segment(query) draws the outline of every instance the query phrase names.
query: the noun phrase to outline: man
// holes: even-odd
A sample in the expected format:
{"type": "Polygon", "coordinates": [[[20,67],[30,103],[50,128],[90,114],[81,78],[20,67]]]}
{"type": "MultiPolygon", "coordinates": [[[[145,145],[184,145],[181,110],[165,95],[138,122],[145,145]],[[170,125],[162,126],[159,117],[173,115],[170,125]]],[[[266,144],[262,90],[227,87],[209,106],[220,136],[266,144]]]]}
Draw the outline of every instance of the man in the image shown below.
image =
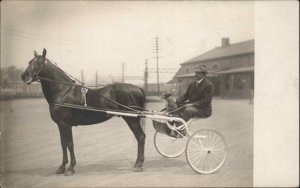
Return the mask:
{"type": "Polygon", "coordinates": [[[207,71],[207,67],[204,65],[200,65],[195,71],[195,81],[189,84],[187,91],[180,97],[177,99],[177,103],[182,106],[182,105],[185,107],[182,112],[181,117],[186,121],[193,117],[206,118],[212,115],[212,108],[211,103],[213,95],[214,89],[213,84],[209,81],[206,78],[207,71]]]}

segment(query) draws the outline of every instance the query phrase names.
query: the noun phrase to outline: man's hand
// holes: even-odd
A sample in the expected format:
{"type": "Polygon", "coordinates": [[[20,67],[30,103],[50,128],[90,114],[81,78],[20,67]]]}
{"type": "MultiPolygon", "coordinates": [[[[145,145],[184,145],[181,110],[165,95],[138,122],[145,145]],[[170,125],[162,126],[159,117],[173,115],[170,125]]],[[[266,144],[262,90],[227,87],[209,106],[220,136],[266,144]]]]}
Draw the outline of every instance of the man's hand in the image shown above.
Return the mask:
{"type": "Polygon", "coordinates": [[[194,105],[192,104],[185,104],[184,107],[192,107],[194,105]]]}

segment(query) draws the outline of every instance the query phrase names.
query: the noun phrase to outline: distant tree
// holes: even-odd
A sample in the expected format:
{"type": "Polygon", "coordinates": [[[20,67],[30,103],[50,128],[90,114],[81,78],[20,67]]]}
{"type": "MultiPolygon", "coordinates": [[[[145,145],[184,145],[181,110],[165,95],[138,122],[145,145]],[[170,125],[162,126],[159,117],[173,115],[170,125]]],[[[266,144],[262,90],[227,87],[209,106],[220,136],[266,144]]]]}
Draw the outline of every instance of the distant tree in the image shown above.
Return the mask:
{"type": "Polygon", "coordinates": [[[13,65],[11,65],[11,66],[3,68],[2,67],[0,72],[1,76],[0,74],[1,82],[1,87],[6,88],[8,84],[12,82],[16,82],[21,81],[21,75],[23,71],[23,70],[18,68],[13,65]]]}

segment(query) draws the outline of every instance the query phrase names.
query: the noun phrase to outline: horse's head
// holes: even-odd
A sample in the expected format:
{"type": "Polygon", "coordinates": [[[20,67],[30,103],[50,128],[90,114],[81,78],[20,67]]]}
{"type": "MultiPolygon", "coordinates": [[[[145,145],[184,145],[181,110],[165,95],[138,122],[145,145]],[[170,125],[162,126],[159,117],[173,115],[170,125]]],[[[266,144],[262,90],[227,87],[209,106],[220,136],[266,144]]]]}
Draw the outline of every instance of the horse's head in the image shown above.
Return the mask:
{"type": "Polygon", "coordinates": [[[33,59],[29,61],[29,64],[25,71],[23,72],[21,76],[22,80],[28,84],[30,84],[35,81],[36,81],[39,75],[43,69],[45,65],[46,57],[46,53],[47,53],[45,48],[44,47],[43,54],[38,56],[36,51],[34,51],[34,57],[33,59]]]}

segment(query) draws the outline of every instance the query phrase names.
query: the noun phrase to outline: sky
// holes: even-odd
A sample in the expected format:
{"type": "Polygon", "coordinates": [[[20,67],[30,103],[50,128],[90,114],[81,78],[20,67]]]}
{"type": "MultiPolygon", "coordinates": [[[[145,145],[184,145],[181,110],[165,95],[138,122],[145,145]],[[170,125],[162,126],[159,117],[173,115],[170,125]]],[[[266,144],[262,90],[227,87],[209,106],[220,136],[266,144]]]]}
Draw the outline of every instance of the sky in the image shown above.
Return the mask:
{"type": "MultiPolygon", "coordinates": [[[[131,1],[9,1],[1,1],[1,67],[12,65],[25,69],[32,57],[34,49],[41,55],[43,48],[47,48],[47,58],[57,63],[59,67],[76,78],[80,78],[82,69],[86,82],[93,82],[97,71],[99,81],[104,81],[108,79],[119,79],[122,74],[122,68],[124,64],[124,77],[143,77],[146,58],[150,69],[156,69],[155,38],[158,37],[159,55],[159,68],[169,69],[172,73],[160,73],[160,81],[165,82],[169,81],[183,62],[221,45],[221,37],[230,37],[230,43],[234,43],[254,39],[254,1],[131,1]]],[[[156,83],[156,73],[149,73],[149,82],[156,83]]],[[[144,82],[141,80],[129,80],[126,82],[144,82]]]]}

